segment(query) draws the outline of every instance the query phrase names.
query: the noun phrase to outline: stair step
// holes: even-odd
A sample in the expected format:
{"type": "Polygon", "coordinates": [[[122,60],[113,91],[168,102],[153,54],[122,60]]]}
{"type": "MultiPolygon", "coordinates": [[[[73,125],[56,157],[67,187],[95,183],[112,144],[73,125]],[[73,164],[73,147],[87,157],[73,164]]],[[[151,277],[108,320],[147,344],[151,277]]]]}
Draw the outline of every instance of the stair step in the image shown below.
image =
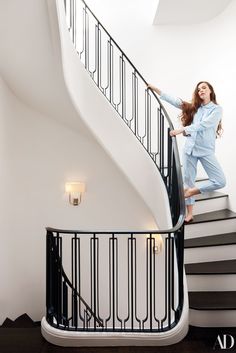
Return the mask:
{"type": "Polygon", "coordinates": [[[194,214],[200,214],[207,213],[224,209],[228,209],[228,196],[229,195],[218,192],[210,192],[212,193],[207,193],[196,195],[195,198],[196,202],[194,206],[194,214]]]}
{"type": "Polygon", "coordinates": [[[191,248],[208,247],[214,246],[231,245],[236,244],[236,233],[228,233],[224,234],[220,234],[209,236],[195,238],[189,239],[185,239],[184,245],[185,249],[191,248]]]}
{"type": "Polygon", "coordinates": [[[190,223],[189,222],[188,226],[191,226],[195,224],[202,223],[218,221],[222,220],[235,219],[236,217],[236,213],[231,211],[228,209],[225,209],[221,210],[199,214],[194,216],[194,220],[190,223]]]}
{"type": "MultiPolygon", "coordinates": [[[[194,209],[195,213],[193,222],[186,226],[185,253],[185,262],[190,262],[185,267],[187,278],[187,282],[189,290],[190,324],[203,327],[212,326],[226,327],[229,326],[236,326],[236,262],[235,258],[236,250],[236,214],[228,209],[228,195],[220,192],[213,192],[197,195],[195,198],[196,201],[194,209]]],[[[197,182],[207,181],[207,178],[198,178],[197,182]]]]}
{"type": "Polygon", "coordinates": [[[198,275],[195,274],[191,275],[187,275],[187,281],[188,291],[236,291],[236,274],[210,274],[198,275]]]}
{"type": "Polygon", "coordinates": [[[208,192],[206,193],[200,194],[195,196],[196,203],[197,202],[208,200],[211,199],[225,198],[228,198],[228,195],[223,193],[217,192],[208,192]]]}
{"type": "Polygon", "coordinates": [[[224,261],[220,261],[206,262],[190,264],[186,264],[185,266],[185,270],[187,275],[201,275],[222,274],[236,274],[236,260],[228,260],[224,261]]]}
{"type": "Polygon", "coordinates": [[[184,260],[186,264],[193,263],[211,262],[215,261],[232,260],[236,258],[236,233],[229,233],[225,234],[222,234],[207,236],[196,237],[196,238],[185,239],[184,246],[185,247],[184,260]]]}
{"type": "Polygon", "coordinates": [[[201,292],[189,292],[189,305],[190,309],[201,310],[236,310],[236,291],[203,291],[201,292]]]}
{"type": "Polygon", "coordinates": [[[186,225],[185,230],[185,238],[196,238],[205,236],[235,232],[236,226],[236,213],[229,210],[228,208],[223,209],[211,212],[203,213],[195,215],[193,221],[186,225]]]}

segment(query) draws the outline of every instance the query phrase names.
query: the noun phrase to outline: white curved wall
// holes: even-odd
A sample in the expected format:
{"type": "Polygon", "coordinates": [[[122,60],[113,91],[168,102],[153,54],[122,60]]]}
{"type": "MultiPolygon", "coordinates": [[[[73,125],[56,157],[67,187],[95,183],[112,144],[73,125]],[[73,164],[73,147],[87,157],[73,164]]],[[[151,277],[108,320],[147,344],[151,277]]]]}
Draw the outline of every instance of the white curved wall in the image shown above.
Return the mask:
{"type": "Polygon", "coordinates": [[[1,80],[0,101],[0,122],[1,126],[0,171],[1,178],[0,223],[1,244],[0,251],[0,269],[1,287],[0,296],[1,312],[0,323],[7,317],[14,319],[25,311],[34,319],[38,320],[43,316],[45,305],[45,226],[54,226],[63,228],[104,229],[154,229],[156,224],[148,209],[127,180],[92,136],[80,120],[66,92],[57,57],[54,55],[47,16],[47,9],[42,1],[25,1],[24,2],[12,1],[1,3],[1,45],[1,74],[5,80],[1,80]],[[70,207],[64,191],[64,183],[69,179],[77,179],[86,180],[87,190],[80,208],[70,207]],[[15,293],[25,293],[16,298],[15,293]]]}
{"type": "Polygon", "coordinates": [[[72,99],[76,108],[80,113],[81,117],[92,132],[96,138],[130,181],[151,210],[160,229],[167,229],[172,227],[170,215],[168,212],[169,204],[165,187],[159,172],[153,162],[134,135],[127,127],[116,112],[90,78],[79,58],[72,44],[65,20],[65,12],[64,8],[59,1],[57,3],[62,57],[65,80],[72,99]]]}
{"type": "MultiPolygon", "coordinates": [[[[142,199],[108,156],[79,119],[78,113],[72,104],[65,88],[57,53],[56,43],[52,36],[56,33],[51,33],[46,10],[42,1],[35,1],[33,7],[31,1],[24,0],[24,5],[16,1],[7,2],[3,4],[1,27],[1,73],[4,79],[1,83],[0,101],[1,133],[1,201],[0,205],[1,223],[1,260],[1,273],[2,289],[0,294],[1,312],[1,321],[7,316],[14,319],[23,312],[27,312],[33,319],[38,320],[43,315],[45,306],[45,226],[49,225],[61,228],[106,229],[155,229],[156,225],[149,208],[144,205],[144,198],[164,228],[170,221],[158,204],[157,195],[167,202],[163,186],[160,191],[155,179],[160,177],[151,161],[146,162],[145,169],[152,170],[143,176],[136,168],[136,177],[142,188],[140,192],[142,199]],[[74,208],[68,205],[67,197],[64,193],[64,183],[69,179],[86,180],[87,190],[80,208],[74,208]],[[150,182],[155,181],[155,198],[150,193],[150,182]],[[8,60],[19,52],[18,43],[21,51],[18,61],[8,60]],[[5,30],[10,19],[13,24],[4,38],[5,30]],[[20,296],[15,301],[15,293],[24,292],[24,296],[20,296]],[[33,31],[28,33],[28,17],[33,31]],[[35,15],[35,28],[32,23],[35,15]],[[38,52],[36,42],[40,43],[38,52]]],[[[108,104],[103,97],[98,95],[97,90],[94,96],[97,106],[114,116],[114,112],[104,106],[108,104]]],[[[96,88],[92,85],[82,67],[79,68],[84,88],[95,92],[96,88]]],[[[115,128],[126,134],[127,127],[117,123],[117,116],[114,120],[115,128]]],[[[84,110],[87,103],[85,96],[80,96],[80,105],[78,111],[84,110]]],[[[114,149],[113,153],[119,161],[119,153],[114,149]]],[[[146,157],[146,151],[140,150],[140,154],[146,157]]],[[[129,161],[125,159],[123,167],[125,169],[129,161]]],[[[184,333],[186,330],[186,320],[184,316],[184,333]]],[[[76,94],[72,88],[71,95],[76,94]]],[[[104,125],[95,127],[103,129],[104,125]]],[[[125,138],[130,138],[130,133],[125,138]]]]}
{"type": "Polygon", "coordinates": [[[40,320],[45,311],[45,226],[52,226],[67,229],[144,229],[155,228],[155,222],[146,206],[119,170],[96,141],[90,139],[71,128],[66,127],[61,123],[32,109],[16,98],[1,79],[0,92],[0,145],[0,174],[1,178],[0,189],[1,194],[0,205],[0,276],[1,280],[0,303],[1,307],[0,318],[1,323],[7,316],[13,319],[26,311],[34,320],[40,320]],[[70,206],[64,190],[64,185],[67,180],[84,180],[87,186],[87,190],[79,207],[70,206]]]}
{"type": "MultiPolygon", "coordinates": [[[[146,154],[133,135],[127,128],[107,101],[96,87],[80,62],[71,42],[65,21],[65,16],[63,4],[57,0],[58,22],[60,33],[61,47],[63,67],[65,78],[69,92],[76,108],[80,113],[81,117],[93,133],[109,154],[116,162],[122,171],[140,193],[154,214],[159,226],[167,228],[171,226],[170,217],[166,213],[168,205],[165,188],[158,172],[156,168],[146,154]],[[122,135],[122,144],[120,139],[122,135]]],[[[42,323],[42,332],[44,336],[49,342],[60,345],[76,346],[85,345],[117,345],[124,344],[113,335],[104,333],[102,342],[98,342],[96,334],[92,334],[88,341],[82,342],[79,334],[72,337],[70,333],[51,329],[43,318],[42,323]]],[[[145,344],[150,345],[165,345],[177,342],[185,336],[188,329],[188,304],[186,283],[184,293],[185,298],[182,318],[174,329],[159,335],[153,336],[153,340],[148,338],[145,344]]],[[[165,264],[164,252],[159,256],[158,273],[159,283],[163,283],[158,294],[158,305],[156,309],[158,313],[162,311],[165,303],[164,268],[165,264]]],[[[124,333],[125,341],[127,345],[143,345],[140,339],[131,334],[124,333]]],[[[56,40],[56,26],[55,17],[52,13],[51,18],[55,25],[54,38],[56,40]]],[[[140,296],[140,307],[145,306],[145,301],[141,300],[143,293],[140,296]]],[[[139,282],[143,283],[142,273],[139,272],[139,282]]],[[[124,292],[126,291],[124,282],[121,286],[124,292]]],[[[50,11],[54,11],[53,6],[50,11]]]]}

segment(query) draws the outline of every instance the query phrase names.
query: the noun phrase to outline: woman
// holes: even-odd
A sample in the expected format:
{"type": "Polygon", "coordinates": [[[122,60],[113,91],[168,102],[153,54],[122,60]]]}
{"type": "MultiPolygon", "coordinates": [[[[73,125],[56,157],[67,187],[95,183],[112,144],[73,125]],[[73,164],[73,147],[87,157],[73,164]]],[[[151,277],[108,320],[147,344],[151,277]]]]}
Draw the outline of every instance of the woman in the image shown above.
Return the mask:
{"type": "Polygon", "coordinates": [[[225,177],[221,167],[218,162],[215,156],[215,138],[220,135],[222,130],[221,124],[222,112],[222,108],[216,103],[216,96],[212,85],[205,81],[201,81],[197,85],[194,91],[191,103],[185,102],[178,98],[172,97],[162,92],[157,88],[149,84],[148,87],[159,95],[165,101],[182,110],[181,116],[182,128],[169,131],[172,137],[182,133],[186,138],[183,154],[183,175],[185,191],[186,205],[187,211],[185,221],[187,224],[193,220],[193,207],[195,202],[194,195],[207,192],[213,191],[224,187],[226,183],[225,177]],[[200,161],[208,176],[209,180],[200,184],[199,187],[194,186],[197,172],[197,162],[200,161]]]}

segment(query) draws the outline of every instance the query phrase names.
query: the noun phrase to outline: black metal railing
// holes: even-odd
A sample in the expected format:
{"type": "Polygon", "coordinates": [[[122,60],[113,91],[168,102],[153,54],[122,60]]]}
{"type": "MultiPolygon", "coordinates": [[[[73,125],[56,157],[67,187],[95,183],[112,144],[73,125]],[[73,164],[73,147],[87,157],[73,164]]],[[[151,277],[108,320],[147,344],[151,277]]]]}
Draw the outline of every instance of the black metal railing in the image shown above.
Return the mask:
{"type": "Polygon", "coordinates": [[[86,69],[98,87],[143,146],[159,170],[165,184],[169,199],[173,228],[165,230],[138,232],[96,232],[66,231],[47,228],[47,319],[50,324],[61,329],[73,330],[140,331],[159,332],[168,330],[177,324],[180,318],[183,306],[183,266],[184,216],[185,210],[181,170],[176,140],[170,137],[169,132],[173,127],[170,119],[155,93],[148,89],[146,81],[102,25],[83,0],[64,0],[67,21],[70,34],[78,54],[86,69]],[[158,255],[154,252],[157,241],[156,232],[163,241],[163,252],[158,255]],[[67,259],[71,259],[71,263],[67,263],[67,259]]]}
{"type": "Polygon", "coordinates": [[[183,245],[182,228],[174,233],[164,233],[160,234],[139,232],[131,233],[120,232],[114,233],[104,232],[88,233],[90,232],[69,231],[47,228],[47,321],[54,327],[66,330],[89,331],[163,332],[175,326],[181,315],[183,304],[183,256],[181,250],[183,245]]]}
{"type": "Polygon", "coordinates": [[[79,56],[86,69],[95,83],[117,112],[129,128],[135,135],[148,153],[158,168],[165,183],[169,197],[172,215],[173,225],[180,225],[183,221],[184,210],[183,187],[181,170],[176,139],[172,139],[169,135],[170,129],[173,129],[173,125],[165,109],[154,92],[147,88],[147,82],[103,26],[83,0],[64,0],[67,22],[72,41],[79,56]]]}

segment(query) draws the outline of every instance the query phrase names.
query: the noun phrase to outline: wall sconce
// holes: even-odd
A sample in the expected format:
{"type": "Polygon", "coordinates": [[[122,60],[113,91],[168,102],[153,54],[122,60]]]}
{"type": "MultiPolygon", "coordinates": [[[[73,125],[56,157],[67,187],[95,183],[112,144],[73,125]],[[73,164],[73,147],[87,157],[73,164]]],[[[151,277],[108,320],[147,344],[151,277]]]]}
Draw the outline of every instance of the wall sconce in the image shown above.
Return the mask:
{"type": "Polygon", "coordinates": [[[85,191],[85,183],[81,182],[67,182],[65,185],[65,190],[69,195],[69,203],[74,206],[78,206],[81,203],[82,195],[85,191]]]}
{"type": "Polygon", "coordinates": [[[153,234],[153,236],[155,244],[153,247],[153,253],[156,254],[160,254],[162,252],[163,246],[163,240],[161,235],[159,234],[153,234]]]}

